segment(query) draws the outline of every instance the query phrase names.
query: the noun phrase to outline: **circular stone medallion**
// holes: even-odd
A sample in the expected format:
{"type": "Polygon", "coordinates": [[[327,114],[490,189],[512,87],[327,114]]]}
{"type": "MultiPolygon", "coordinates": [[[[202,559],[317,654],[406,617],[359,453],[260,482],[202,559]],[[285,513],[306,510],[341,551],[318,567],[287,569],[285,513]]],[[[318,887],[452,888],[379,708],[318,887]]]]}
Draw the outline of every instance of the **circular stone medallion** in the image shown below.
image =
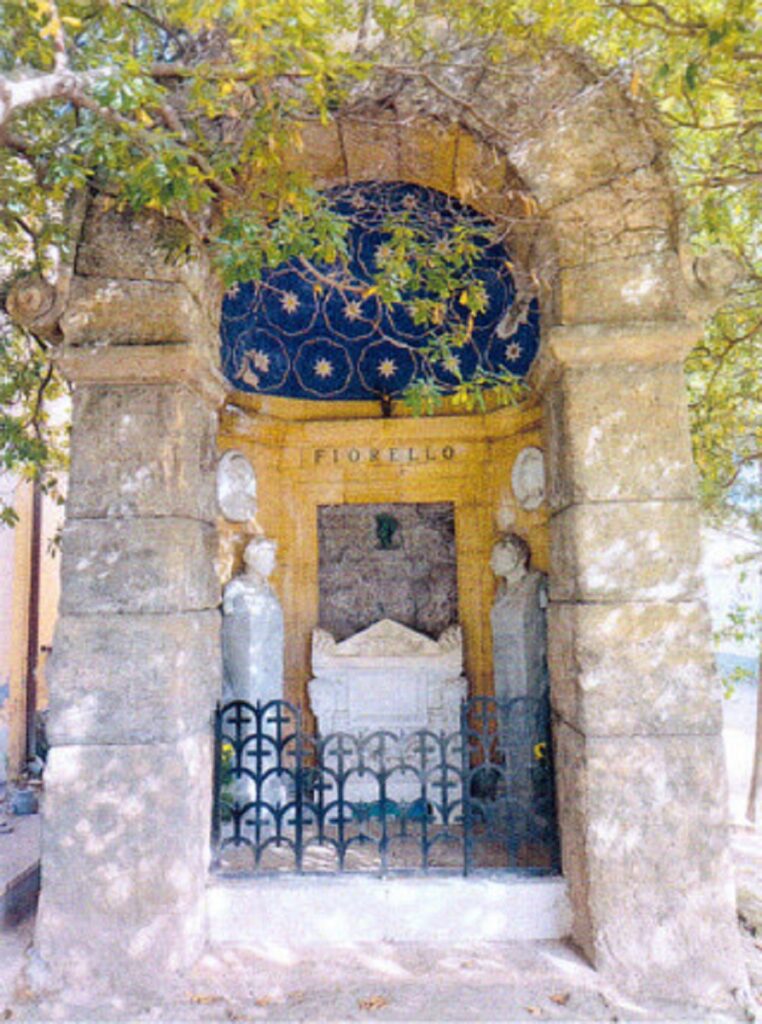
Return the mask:
{"type": "Polygon", "coordinates": [[[528,446],[521,451],[514,463],[511,475],[511,482],[513,493],[520,507],[528,511],[535,510],[542,505],[545,499],[544,455],[540,447],[528,446]]]}
{"type": "Polygon", "coordinates": [[[257,485],[254,470],[245,455],[241,451],[231,450],[225,452],[219,460],[217,468],[217,499],[219,508],[225,518],[229,521],[238,523],[247,522],[255,516],[257,508],[257,485]]]}

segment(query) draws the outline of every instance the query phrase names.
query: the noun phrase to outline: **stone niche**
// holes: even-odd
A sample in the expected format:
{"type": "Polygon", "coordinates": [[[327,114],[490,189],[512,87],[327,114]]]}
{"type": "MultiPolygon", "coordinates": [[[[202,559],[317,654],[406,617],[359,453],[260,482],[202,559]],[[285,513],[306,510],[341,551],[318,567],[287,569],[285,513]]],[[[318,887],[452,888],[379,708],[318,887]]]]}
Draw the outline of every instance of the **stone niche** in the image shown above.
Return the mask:
{"type": "Polygon", "coordinates": [[[342,640],[386,617],[434,638],[458,618],[458,606],[454,506],[449,502],[427,503],[383,503],[322,506],[318,509],[320,625],[337,639],[342,640]]]}

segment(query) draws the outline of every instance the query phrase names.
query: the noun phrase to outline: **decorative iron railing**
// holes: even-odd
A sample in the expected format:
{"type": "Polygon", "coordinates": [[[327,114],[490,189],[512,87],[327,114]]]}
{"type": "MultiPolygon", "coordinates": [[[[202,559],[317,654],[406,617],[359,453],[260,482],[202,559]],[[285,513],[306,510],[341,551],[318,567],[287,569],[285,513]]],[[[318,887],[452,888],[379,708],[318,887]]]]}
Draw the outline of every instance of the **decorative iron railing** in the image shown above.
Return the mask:
{"type": "Polygon", "coordinates": [[[462,704],[460,729],[453,733],[379,731],[311,736],[303,730],[301,709],[283,700],[261,705],[234,700],[217,709],[213,831],[215,869],[228,872],[311,871],[364,871],[385,874],[416,871],[455,871],[466,874],[482,869],[556,873],[559,869],[548,701],[520,697],[506,702],[480,696],[462,704]]]}

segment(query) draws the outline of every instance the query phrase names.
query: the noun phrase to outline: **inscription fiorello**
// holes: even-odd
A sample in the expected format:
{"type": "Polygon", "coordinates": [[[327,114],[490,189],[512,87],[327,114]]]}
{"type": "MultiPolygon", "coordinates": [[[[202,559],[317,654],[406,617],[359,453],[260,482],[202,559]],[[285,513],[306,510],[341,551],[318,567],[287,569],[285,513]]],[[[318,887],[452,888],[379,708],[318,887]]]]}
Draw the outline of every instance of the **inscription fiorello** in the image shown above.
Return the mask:
{"type": "Polygon", "coordinates": [[[456,450],[452,445],[400,446],[386,447],[363,447],[317,448],[313,449],[313,465],[322,466],[348,464],[399,464],[425,464],[441,461],[446,463],[456,458],[456,450]]]}

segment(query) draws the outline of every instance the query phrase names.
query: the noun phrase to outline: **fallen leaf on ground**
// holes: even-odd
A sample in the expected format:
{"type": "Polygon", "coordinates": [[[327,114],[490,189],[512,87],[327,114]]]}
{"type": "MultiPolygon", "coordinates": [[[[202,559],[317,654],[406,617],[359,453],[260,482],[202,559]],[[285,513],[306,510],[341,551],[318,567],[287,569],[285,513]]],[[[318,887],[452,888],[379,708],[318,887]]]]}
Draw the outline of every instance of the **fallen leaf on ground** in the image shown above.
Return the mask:
{"type": "Polygon", "coordinates": [[[533,1016],[542,1016],[543,1012],[541,1008],[536,1006],[527,1006],[525,1008],[528,1013],[533,1016]]]}
{"type": "Polygon", "coordinates": [[[287,994],[287,999],[292,1002],[297,1003],[303,1002],[306,997],[305,991],[301,990],[295,990],[287,994]]]}
{"type": "Polygon", "coordinates": [[[272,1004],[273,1000],[272,996],[265,995],[258,998],[254,1001],[256,1006],[260,1007],[264,1007],[272,1004]]]}
{"type": "Polygon", "coordinates": [[[359,1000],[358,1005],[360,1009],[368,1011],[373,1011],[381,1009],[389,1005],[389,1000],[385,997],[381,995],[377,995],[365,999],[359,1000]]]}
{"type": "Polygon", "coordinates": [[[196,1005],[207,1005],[223,1001],[223,996],[212,994],[192,994],[189,998],[190,1002],[196,1005]]]}
{"type": "Polygon", "coordinates": [[[565,1006],[569,1002],[570,996],[570,992],[559,994],[554,994],[550,995],[549,999],[558,1005],[565,1006]]]}

